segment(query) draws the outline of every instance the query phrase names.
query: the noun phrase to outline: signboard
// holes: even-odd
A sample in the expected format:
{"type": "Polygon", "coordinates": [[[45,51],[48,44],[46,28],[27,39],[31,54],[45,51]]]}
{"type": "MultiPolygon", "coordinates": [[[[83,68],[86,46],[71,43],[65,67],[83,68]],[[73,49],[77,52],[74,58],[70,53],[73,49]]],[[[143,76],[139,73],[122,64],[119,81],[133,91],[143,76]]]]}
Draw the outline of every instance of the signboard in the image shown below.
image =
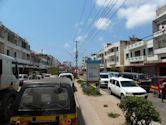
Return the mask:
{"type": "Polygon", "coordinates": [[[87,71],[86,75],[87,77],[87,81],[93,82],[94,81],[99,81],[100,77],[99,75],[100,71],[100,61],[88,60],[86,61],[87,67],[87,71]]]}

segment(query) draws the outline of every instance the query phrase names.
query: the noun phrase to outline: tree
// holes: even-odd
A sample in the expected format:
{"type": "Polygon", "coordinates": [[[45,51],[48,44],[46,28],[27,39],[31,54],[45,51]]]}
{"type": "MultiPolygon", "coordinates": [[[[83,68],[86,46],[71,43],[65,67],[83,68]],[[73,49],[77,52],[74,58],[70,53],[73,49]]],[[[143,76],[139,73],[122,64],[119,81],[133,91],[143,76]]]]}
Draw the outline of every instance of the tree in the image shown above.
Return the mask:
{"type": "Polygon", "coordinates": [[[160,116],[159,114],[155,109],[151,102],[146,99],[141,97],[131,96],[129,97],[125,97],[125,98],[121,100],[119,107],[124,111],[127,124],[132,125],[148,125],[153,121],[162,123],[161,122],[160,116]]]}

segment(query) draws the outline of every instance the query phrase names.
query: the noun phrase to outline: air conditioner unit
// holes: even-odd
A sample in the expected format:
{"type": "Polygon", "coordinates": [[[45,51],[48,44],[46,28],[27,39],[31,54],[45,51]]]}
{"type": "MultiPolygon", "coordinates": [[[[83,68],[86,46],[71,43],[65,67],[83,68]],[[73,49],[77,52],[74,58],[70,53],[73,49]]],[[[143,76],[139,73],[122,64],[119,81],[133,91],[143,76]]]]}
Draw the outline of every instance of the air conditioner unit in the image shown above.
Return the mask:
{"type": "Polygon", "coordinates": [[[159,25],[159,30],[164,31],[162,30],[166,30],[166,24],[164,25],[159,25]]]}

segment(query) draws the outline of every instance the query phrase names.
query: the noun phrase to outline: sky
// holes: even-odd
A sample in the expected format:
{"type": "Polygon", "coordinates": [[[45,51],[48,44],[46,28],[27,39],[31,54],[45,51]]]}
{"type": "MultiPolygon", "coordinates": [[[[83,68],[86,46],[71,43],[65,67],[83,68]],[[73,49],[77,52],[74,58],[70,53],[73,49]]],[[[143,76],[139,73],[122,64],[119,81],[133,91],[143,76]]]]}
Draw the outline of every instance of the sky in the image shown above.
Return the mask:
{"type": "Polygon", "coordinates": [[[155,13],[156,9],[165,4],[166,4],[166,0],[0,0],[0,21],[11,30],[27,40],[30,45],[32,50],[37,52],[41,52],[52,55],[62,62],[63,61],[70,61],[74,63],[75,41],[78,41],[79,61],[80,63],[83,56],[87,56],[102,49],[105,43],[112,43],[116,42],[120,40],[128,40],[130,36],[136,35],[134,36],[141,38],[152,34],[152,21],[155,17],[155,13]]]}

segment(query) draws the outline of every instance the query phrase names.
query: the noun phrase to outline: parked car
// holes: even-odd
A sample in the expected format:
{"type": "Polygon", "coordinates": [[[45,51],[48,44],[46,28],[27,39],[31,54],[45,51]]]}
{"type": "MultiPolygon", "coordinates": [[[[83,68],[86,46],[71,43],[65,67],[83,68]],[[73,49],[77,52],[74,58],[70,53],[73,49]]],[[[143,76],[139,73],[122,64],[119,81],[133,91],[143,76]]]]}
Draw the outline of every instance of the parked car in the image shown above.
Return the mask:
{"type": "Polygon", "coordinates": [[[17,97],[13,106],[13,109],[11,114],[10,125],[77,125],[77,115],[76,104],[73,91],[70,80],[66,78],[49,78],[51,79],[34,80],[30,80],[25,82],[17,96],[17,97]]]}
{"type": "Polygon", "coordinates": [[[118,72],[109,72],[111,77],[119,77],[120,75],[120,73],[118,72]]]}
{"type": "Polygon", "coordinates": [[[146,91],[146,90],[139,86],[131,79],[129,79],[121,77],[113,77],[110,79],[110,83],[108,85],[108,89],[111,95],[112,93],[122,98],[125,96],[138,96],[147,98],[148,96],[147,92],[146,91]]]}
{"type": "Polygon", "coordinates": [[[27,78],[30,80],[41,79],[42,79],[42,76],[40,75],[31,75],[27,78]]]}
{"type": "Polygon", "coordinates": [[[100,73],[100,82],[99,80],[100,87],[108,87],[108,84],[110,81],[111,76],[109,72],[102,72],[104,73],[100,73]]]}
{"type": "Polygon", "coordinates": [[[28,80],[28,74],[19,74],[19,86],[23,86],[22,85],[25,80],[28,80]]]}
{"type": "Polygon", "coordinates": [[[70,80],[71,80],[72,85],[74,92],[76,89],[74,85],[74,77],[72,73],[62,73],[60,74],[59,75],[60,79],[62,77],[63,78],[64,77],[69,79],[70,80]]]}
{"type": "Polygon", "coordinates": [[[159,96],[157,97],[161,97],[161,91],[162,81],[165,80],[166,80],[166,76],[156,76],[151,78],[151,82],[150,91],[154,93],[152,94],[159,96]]]}
{"type": "Polygon", "coordinates": [[[28,80],[28,74],[19,74],[19,81],[21,81],[28,80]]]}
{"type": "Polygon", "coordinates": [[[69,78],[72,82],[73,84],[74,82],[74,77],[72,73],[63,73],[59,74],[59,77],[64,77],[69,78]]]}
{"type": "Polygon", "coordinates": [[[134,80],[137,84],[143,88],[148,92],[150,91],[150,84],[151,84],[150,80],[146,75],[142,73],[128,72],[121,72],[120,75],[125,78],[128,78],[134,80]]]}

